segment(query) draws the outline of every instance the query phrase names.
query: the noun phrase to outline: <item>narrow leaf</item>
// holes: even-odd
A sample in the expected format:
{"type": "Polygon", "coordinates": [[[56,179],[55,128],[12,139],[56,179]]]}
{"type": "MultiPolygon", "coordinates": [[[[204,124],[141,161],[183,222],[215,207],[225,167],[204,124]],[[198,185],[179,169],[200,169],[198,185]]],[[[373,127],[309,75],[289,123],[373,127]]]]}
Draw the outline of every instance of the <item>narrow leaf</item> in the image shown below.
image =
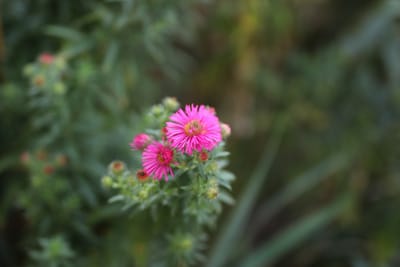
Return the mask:
{"type": "Polygon", "coordinates": [[[311,235],[325,226],[338,216],[348,205],[350,201],[350,196],[344,196],[335,201],[334,203],[300,220],[296,223],[290,226],[284,231],[262,245],[255,251],[248,256],[239,266],[242,267],[258,267],[267,266],[292,249],[306,240],[311,235]]]}
{"type": "Polygon", "coordinates": [[[266,146],[265,151],[260,159],[258,164],[253,174],[249,180],[249,183],[238,201],[238,205],[227,221],[228,225],[222,228],[221,234],[217,239],[216,244],[211,252],[210,259],[208,266],[215,267],[223,265],[231,253],[233,246],[239,238],[240,230],[246,222],[246,218],[248,218],[252,207],[261,189],[277,153],[286,124],[286,119],[281,118],[280,122],[274,131],[270,140],[266,146]]]}

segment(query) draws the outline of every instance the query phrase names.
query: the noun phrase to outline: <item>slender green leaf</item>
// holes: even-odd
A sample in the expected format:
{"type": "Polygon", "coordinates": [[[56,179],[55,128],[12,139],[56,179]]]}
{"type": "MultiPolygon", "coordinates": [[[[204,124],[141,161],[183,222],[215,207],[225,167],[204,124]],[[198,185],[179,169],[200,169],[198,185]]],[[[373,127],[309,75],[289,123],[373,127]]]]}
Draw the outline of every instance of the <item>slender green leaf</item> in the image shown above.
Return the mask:
{"type": "Polygon", "coordinates": [[[324,180],[329,178],[335,173],[347,167],[351,162],[351,158],[353,157],[354,153],[347,151],[345,153],[341,152],[323,161],[303,174],[295,178],[281,191],[276,194],[271,200],[267,202],[255,213],[259,215],[254,219],[252,229],[248,236],[250,240],[257,233],[261,226],[265,225],[282,207],[293,201],[324,180]]]}
{"type": "Polygon", "coordinates": [[[66,40],[75,41],[82,41],[80,40],[84,39],[84,35],[81,33],[71,28],[60,26],[50,26],[46,27],[45,33],[52,36],[61,38],[66,40]]]}
{"type": "Polygon", "coordinates": [[[211,253],[210,260],[207,266],[214,267],[221,266],[226,261],[232,250],[232,246],[238,238],[240,230],[246,222],[246,219],[251,211],[251,208],[255,201],[261,189],[277,153],[282,136],[286,127],[286,118],[284,119],[280,119],[279,123],[275,129],[270,140],[267,145],[263,154],[253,174],[249,180],[249,183],[238,201],[238,205],[227,221],[228,225],[222,228],[221,234],[217,239],[216,244],[211,253]]]}
{"type": "Polygon", "coordinates": [[[336,218],[348,205],[350,201],[350,196],[345,196],[338,199],[333,203],[306,217],[301,219],[297,222],[269,241],[262,245],[245,259],[239,266],[244,267],[261,267],[272,263],[299,244],[303,242],[315,232],[319,230],[336,218]]]}

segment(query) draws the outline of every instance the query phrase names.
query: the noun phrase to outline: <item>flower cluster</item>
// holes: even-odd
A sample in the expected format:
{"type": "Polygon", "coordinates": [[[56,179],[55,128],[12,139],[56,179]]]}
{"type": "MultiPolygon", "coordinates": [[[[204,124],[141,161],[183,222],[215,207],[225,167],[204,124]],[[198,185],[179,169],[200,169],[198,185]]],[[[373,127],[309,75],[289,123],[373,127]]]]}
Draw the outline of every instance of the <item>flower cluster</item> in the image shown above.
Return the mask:
{"type": "Polygon", "coordinates": [[[63,95],[66,91],[66,87],[63,81],[63,76],[66,70],[66,64],[65,59],[61,56],[56,56],[49,53],[41,53],[38,57],[36,62],[28,64],[24,69],[24,75],[30,78],[30,82],[32,87],[40,91],[45,91],[52,94],[57,95],[63,95]]]}
{"type": "Polygon", "coordinates": [[[20,158],[20,162],[29,178],[24,194],[19,195],[15,201],[25,210],[27,218],[41,229],[46,229],[53,227],[63,226],[73,214],[77,213],[81,205],[81,201],[75,190],[72,182],[66,178],[67,173],[70,166],[69,158],[66,154],[60,153],[55,154],[43,149],[33,151],[26,151],[21,153],[20,158]],[[51,217],[44,221],[42,217],[50,212],[58,213],[57,218],[51,217]]]}
{"type": "Polygon", "coordinates": [[[145,129],[135,136],[130,144],[130,148],[135,151],[134,156],[138,156],[138,166],[132,170],[124,162],[116,160],[109,165],[108,172],[102,179],[103,187],[117,189],[118,193],[111,198],[110,202],[122,202],[124,211],[128,209],[134,212],[142,212],[154,219],[154,224],[147,222],[142,226],[148,230],[149,235],[148,240],[152,240],[156,243],[148,245],[164,244],[168,246],[169,256],[164,255],[166,261],[171,261],[170,266],[177,266],[177,262],[184,262],[189,265],[200,255],[206,235],[204,227],[213,225],[222,209],[222,203],[232,204],[233,200],[229,193],[234,175],[224,169],[228,162],[229,153],[225,151],[225,141],[230,134],[230,129],[228,125],[220,122],[213,108],[203,105],[187,105],[183,108],[179,108],[179,104],[175,98],[168,97],[161,104],[151,107],[144,117],[145,129]],[[162,228],[156,223],[162,221],[162,228]]]}
{"type": "Polygon", "coordinates": [[[231,133],[228,125],[220,123],[218,118],[215,113],[214,109],[203,105],[186,105],[185,109],[180,109],[170,116],[164,127],[161,129],[163,137],[159,140],[144,133],[137,134],[130,145],[132,149],[143,151],[142,156],[143,171],[141,172],[149,175],[156,179],[161,180],[163,177],[167,182],[170,177],[174,177],[173,167],[182,163],[175,159],[182,158],[184,155],[189,156],[197,155],[202,161],[208,160],[208,153],[214,149],[222,140],[222,132],[226,138],[231,133]]]}

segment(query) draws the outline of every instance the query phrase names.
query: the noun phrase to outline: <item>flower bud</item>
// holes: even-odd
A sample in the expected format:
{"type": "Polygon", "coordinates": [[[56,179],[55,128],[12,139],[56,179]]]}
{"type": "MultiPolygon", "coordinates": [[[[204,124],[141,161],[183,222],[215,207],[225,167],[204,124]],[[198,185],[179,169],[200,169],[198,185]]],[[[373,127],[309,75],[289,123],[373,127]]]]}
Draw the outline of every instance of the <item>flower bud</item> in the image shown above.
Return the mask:
{"type": "Polygon", "coordinates": [[[210,162],[210,163],[206,165],[206,172],[212,173],[216,173],[218,171],[219,167],[217,162],[215,161],[214,161],[210,162]]]}
{"type": "Polygon", "coordinates": [[[151,113],[156,117],[157,117],[161,116],[164,112],[164,109],[162,105],[154,105],[151,109],[151,113]]]}
{"type": "Polygon", "coordinates": [[[38,160],[43,161],[47,159],[47,152],[45,150],[41,149],[36,152],[36,157],[38,160]]]}
{"type": "Polygon", "coordinates": [[[54,60],[54,56],[52,54],[48,53],[42,53],[39,57],[39,62],[45,65],[47,65],[51,64],[54,60]]]}
{"type": "Polygon", "coordinates": [[[58,166],[62,167],[66,166],[68,162],[68,158],[65,156],[67,155],[61,154],[56,157],[56,162],[58,166]]]}
{"type": "Polygon", "coordinates": [[[231,129],[229,125],[224,123],[222,123],[220,124],[221,130],[221,134],[224,139],[228,138],[231,134],[231,129]]]}
{"type": "Polygon", "coordinates": [[[24,152],[20,155],[20,159],[21,163],[25,165],[29,164],[30,160],[30,156],[29,152],[26,151],[24,152]]]}
{"type": "Polygon", "coordinates": [[[60,69],[58,70],[62,70],[64,69],[66,65],[66,61],[64,57],[62,56],[58,56],[55,60],[55,64],[56,68],[60,69]]]}
{"type": "Polygon", "coordinates": [[[31,177],[31,181],[32,187],[36,188],[40,188],[38,187],[42,186],[43,182],[43,178],[40,176],[35,176],[37,175],[31,177]]]}
{"type": "Polygon", "coordinates": [[[139,191],[138,196],[141,200],[145,200],[147,199],[149,194],[148,191],[149,190],[143,189],[139,191]]]}
{"type": "Polygon", "coordinates": [[[119,161],[113,161],[109,166],[109,170],[112,174],[116,175],[123,174],[121,173],[125,170],[125,166],[123,162],[119,161]]]}
{"type": "Polygon", "coordinates": [[[35,76],[34,76],[32,81],[33,85],[38,86],[36,87],[40,87],[44,85],[45,83],[45,79],[43,75],[37,75],[35,76]]]}
{"type": "Polygon", "coordinates": [[[165,108],[171,111],[174,111],[178,109],[180,105],[176,98],[174,97],[165,97],[163,101],[163,106],[164,104],[165,108]]]}
{"type": "Polygon", "coordinates": [[[31,64],[27,64],[23,69],[23,73],[25,76],[29,76],[33,74],[34,72],[34,66],[31,64]]]}
{"type": "Polygon", "coordinates": [[[111,188],[111,187],[113,183],[113,181],[111,177],[109,176],[104,176],[103,178],[102,176],[101,182],[103,187],[106,188],[111,188]]]}
{"type": "Polygon", "coordinates": [[[215,115],[216,113],[216,111],[214,107],[208,106],[207,105],[207,110],[213,114],[215,115]]]}
{"type": "Polygon", "coordinates": [[[204,162],[205,161],[207,161],[209,157],[208,158],[208,153],[206,151],[202,151],[201,153],[200,151],[199,158],[200,160],[204,162]]]}
{"type": "Polygon", "coordinates": [[[140,181],[145,181],[147,180],[149,176],[145,171],[141,169],[142,170],[138,170],[136,174],[137,179],[140,181]]]}
{"type": "Polygon", "coordinates": [[[180,243],[180,246],[183,251],[190,251],[193,247],[193,242],[192,238],[188,237],[186,237],[182,239],[180,243]]]}
{"type": "Polygon", "coordinates": [[[49,165],[45,165],[43,169],[43,171],[46,175],[50,175],[54,173],[54,168],[53,166],[48,164],[49,165]]]}
{"type": "Polygon", "coordinates": [[[142,150],[142,151],[151,143],[152,139],[150,136],[144,133],[139,133],[141,134],[136,135],[133,140],[130,144],[130,147],[135,150],[142,150]]]}
{"type": "Polygon", "coordinates": [[[179,254],[183,255],[188,253],[189,252],[193,250],[194,244],[193,236],[189,234],[177,233],[171,237],[171,245],[174,251],[179,254]]]}
{"type": "Polygon", "coordinates": [[[64,84],[65,83],[60,82],[56,82],[53,87],[54,94],[55,93],[61,95],[65,93],[66,92],[66,88],[64,84]]]}
{"type": "Polygon", "coordinates": [[[207,197],[212,200],[216,199],[218,195],[218,188],[216,187],[210,187],[207,191],[207,197]]]}

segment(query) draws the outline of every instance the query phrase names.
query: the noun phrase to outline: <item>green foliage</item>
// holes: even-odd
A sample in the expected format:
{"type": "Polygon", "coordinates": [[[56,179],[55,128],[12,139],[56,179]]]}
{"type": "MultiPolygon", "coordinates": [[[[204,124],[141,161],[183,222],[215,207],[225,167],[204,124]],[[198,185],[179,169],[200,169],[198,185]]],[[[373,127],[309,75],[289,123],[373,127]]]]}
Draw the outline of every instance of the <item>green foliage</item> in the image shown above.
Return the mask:
{"type": "Polygon", "coordinates": [[[34,266],[64,267],[73,266],[72,260],[74,256],[74,252],[71,249],[69,245],[61,236],[56,236],[51,238],[43,238],[39,240],[39,244],[40,248],[37,250],[29,252],[31,257],[34,263],[35,262],[34,266]]]}
{"type": "MultiPolygon", "coordinates": [[[[396,146],[399,140],[400,62],[398,29],[399,3],[393,0],[318,1],[310,0],[189,1],[135,0],[40,1],[10,0],[1,2],[0,41],[0,254],[0,266],[50,266],[54,264],[69,264],[73,266],[181,266],[185,263],[217,266],[266,265],[299,267],[310,266],[339,267],[399,266],[399,167],[399,152],[396,146]],[[223,214],[212,230],[207,227],[199,234],[175,228],[158,240],[148,241],[150,236],[158,236],[150,210],[155,203],[161,213],[170,214],[161,201],[160,181],[138,182],[135,176],[140,160],[127,149],[132,136],[152,123],[148,134],[160,136],[159,127],[169,116],[157,106],[147,111],[146,106],[167,95],[175,95],[186,103],[207,103],[216,107],[220,117],[232,126],[232,137],[226,145],[231,154],[231,169],[240,178],[232,184],[232,174],[222,171],[226,163],[221,160],[218,191],[211,182],[177,189],[195,202],[189,190],[199,190],[200,208],[209,207],[213,213],[217,210],[208,198],[218,193],[217,201],[231,201],[221,192],[226,188],[238,200],[227,216],[223,214]],[[107,172],[105,165],[117,158],[125,163],[126,173],[98,178],[107,172]],[[151,202],[131,198],[143,190],[158,197],[151,202]],[[52,241],[74,253],[49,253],[52,241]],[[102,186],[118,191],[120,201],[108,205],[110,191],[102,186]],[[42,53],[54,55],[54,62],[47,64],[39,60],[42,53]],[[62,154],[67,160],[66,166],[60,166],[57,159],[62,154]],[[41,151],[47,152],[46,161],[37,156],[41,151]],[[143,121],[136,114],[145,112],[147,118],[143,121]],[[128,206],[126,211],[120,212],[120,204],[128,206]],[[285,127],[279,131],[283,114],[285,127]],[[49,174],[47,165],[51,165],[55,170],[49,174]]],[[[185,206],[187,217],[196,218],[196,205],[185,206]]],[[[167,183],[168,201],[176,201],[175,196],[167,183]]]]}
{"type": "MultiPolygon", "coordinates": [[[[231,184],[235,178],[233,174],[223,169],[228,163],[226,157],[230,154],[225,149],[225,143],[221,142],[211,151],[194,151],[191,156],[177,151],[173,152],[174,161],[172,164],[175,174],[169,181],[157,180],[149,177],[145,170],[138,170],[136,175],[131,172],[124,162],[114,161],[109,165],[107,175],[103,176],[102,183],[105,188],[112,188],[117,190],[117,194],[110,198],[109,203],[122,202],[122,209],[131,211],[131,214],[144,216],[152,219],[147,221],[132,221],[139,228],[146,228],[148,237],[143,240],[144,246],[152,247],[159,243],[166,243],[169,253],[154,251],[151,256],[160,259],[169,266],[183,266],[192,265],[205,258],[203,253],[206,237],[205,226],[215,227],[217,216],[222,212],[222,203],[233,204],[233,199],[228,192],[231,188],[231,184]]],[[[151,140],[160,142],[166,138],[162,130],[172,113],[178,109],[179,104],[174,98],[165,98],[162,104],[152,106],[144,117],[144,126],[151,140]]],[[[146,266],[157,266],[150,259],[143,259],[146,266]]]]}

